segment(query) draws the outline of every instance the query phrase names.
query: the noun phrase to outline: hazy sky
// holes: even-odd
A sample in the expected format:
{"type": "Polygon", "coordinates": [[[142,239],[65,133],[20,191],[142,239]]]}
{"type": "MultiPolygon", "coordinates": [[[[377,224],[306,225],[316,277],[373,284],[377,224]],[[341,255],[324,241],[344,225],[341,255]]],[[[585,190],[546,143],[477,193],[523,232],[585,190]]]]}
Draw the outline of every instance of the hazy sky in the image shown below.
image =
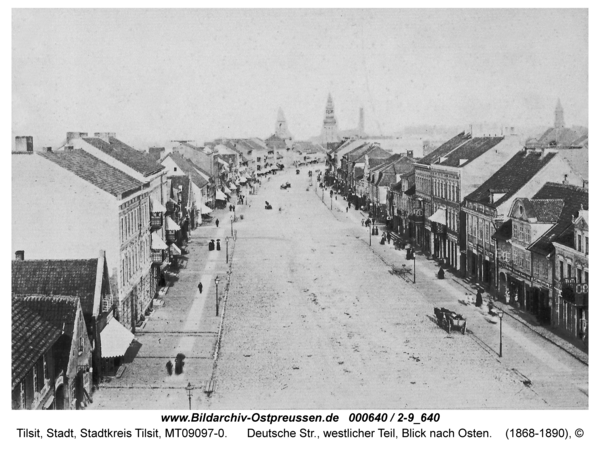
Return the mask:
{"type": "Polygon", "coordinates": [[[567,125],[588,125],[588,15],[586,10],[162,10],[13,10],[13,134],[34,136],[34,146],[61,144],[67,131],[111,131],[127,142],[142,147],[174,139],[209,139],[217,137],[267,137],[273,132],[278,107],[282,107],[295,138],[306,138],[320,133],[328,91],[333,95],[338,123],[342,129],[357,126],[359,106],[364,106],[367,132],[399,132],[407,124],[458,125],[488,121],[518,126],[551,125],[557,98],[561,98],[567,125]]]}

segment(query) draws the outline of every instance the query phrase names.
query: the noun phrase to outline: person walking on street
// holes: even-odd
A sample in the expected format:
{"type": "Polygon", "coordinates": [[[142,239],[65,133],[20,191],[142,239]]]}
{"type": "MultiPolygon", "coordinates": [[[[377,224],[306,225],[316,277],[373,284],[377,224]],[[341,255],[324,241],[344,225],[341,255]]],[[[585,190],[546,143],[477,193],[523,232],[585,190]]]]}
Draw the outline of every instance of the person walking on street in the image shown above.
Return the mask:
{"type": "Polygon", "coordinates": [[[365,226],[365,222],[364,218],[362,219],[361,220],[361,226],[364,227],[365,226]]]}
{"type": "Polygon", "coordinates": [[[476,301],[475,303],[476,307],[481,307],[483,302],[482,294],[480,289],[478,289],[477,292],[476,297],[476,301]]]}
{"type": "Polygon", "coordinates": [[[388,231],[387,234],[387,243],[390,244],[391,238],[391,232],[388,231]]]}
{"type": "Polygon", "coordinates": [[[198,287],[197,285],[200,294],[202,294],[203,288],[203,283],[202,285],[201,280],[198,284],[198,287]]]}
{"type": "Polygon", "coordinates": [[[219,219],[217,218],[215,222],[217,229],[219,226],[219,219]]]}

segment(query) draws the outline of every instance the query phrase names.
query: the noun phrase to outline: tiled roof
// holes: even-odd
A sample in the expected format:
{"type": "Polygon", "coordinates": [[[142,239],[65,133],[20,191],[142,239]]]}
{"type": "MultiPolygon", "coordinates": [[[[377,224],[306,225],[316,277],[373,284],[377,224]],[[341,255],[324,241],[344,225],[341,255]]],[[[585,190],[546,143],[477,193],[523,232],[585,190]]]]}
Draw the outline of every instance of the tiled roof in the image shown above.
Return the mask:
{"type": "Polygon", "coordinates": [[[104,191],[116,197],[121,195],[125,196],[141,189],[143,184],[125,173],[107,164],[81,149],[76,149],[57,152],[44,152],[38,153],[43,157],[51,161],[104,191]]]}
{"type": "Polygon", "coordinates": [[[475,137],[465,143],[455,150],[446,155],[447,159],[442,162],[432,162],[440,165],[456,167],[465,165],[477,158],[501,142],[505,138],[501,136],[499,137],[475,137]],[[461,164],[461,160],[465,160],[467,161],[461,164]]]}
{"type": "Polygon", "coordinates": [[[12,262],[12,294],[39,295],[62,295],[79,297],[84,315],[89,316],[93,314],[94,298],[95,293],[98,259],[76,259],[72,260],[29,260],[12,262]]]}
{"type": "Polygon", "coordinates": [[[373,148],[370,143],[365,143],[350,151],[342,157],[351,162],[356,160],[366,153],[369,149],[373,148]]]}
{"type": "MultiPolygon", "coordinates": [[[[175,151],[169,154],[165,157],[170,157],[185,174],[191,176],[192,181],[197,187],[201,189],[209,183],[206,179],[197,172],[197,170],[200,170],[191,160],[184,157],[178,152],[175,151]]],[[[211,175],[205,174],[209,177],[211,175]]]]}
{"type": "Polygon", "coordinates": [[[509,199],[519,190],[536,174],[556,156],[556,153],[550,153],[546,152],[543,157],[538,153],[529,153],[524,151],[518,153],[513,157],[493,175],[477,189],[466,197],[466,200],[486,205],[490,205],[490,199],[489,190],[506,192],[505,195],[498,199],[493,205],[497,207],[509,199]]]}
{"type": "Polygon", "coordinates": [[[459,146],[471,138],[470,134],[466,134],[462,131],[461,133],[444,143],[436,149],[427,155],[422,158],[418,163],[425,164],[431,164],[437,162],[438,159],[445,156],[459,146]]]}
{"type": "Polygon", "coordinates": [[[76,315],[79,302],[79,298],[74,296],[54,295],[13,295],[21,300],[29,310],[37,314],[49,323],[69,336],[73,335],[74,326],[76,319],[76,315]]]}
{"type": "Polygon", "coordinates": [[[146,176],[159,172],[165,168],[157,162],[148,154],[137,150],[133,148],[113,137],[109,137],[109,143],[100,138],[92,137],[84,137],[83,140],[93,146],[139,173],[146,176]]]}
{"type": "Polygon", "coordinates": [[[564,201],[564,205],[556,224],[534,243],[527,248],[533,251],[542,254],[550,254],[553,250],[552,242],[564,233],[571,224],[573,216],[577,217],[582,205],[584,209],[588,209],[588,194],[587,190],[567,184],[547,183],[533,197],[534,200],[543,199],[559,199],[564,201]]]}
{"type": "Polygon", "coordinates": [[[541,146],[550,145],[551,143],[560,146],[568,146],[572,145],[575,141],[579,140],[581,136],[579,132],[573,129],[569,128],[549,128],[536,140],[535,144],[541,146]]]}
{"type": "Polygon", "coordinates": [[[564,200],[560,199],[533,199],[528,202],[533,208],[535,217],[539,223],[553,223],[559,220],[564,204],[564,200]]]}
{"type": "Polygon", "coordinates": [[[381,172],[378,180],[375,185],[383,187],[385,186],[389,186],[395,182],[396,178],[395,174],[393,173],[385,172],[381,172]]]}
{"type": "Polygon", "coordinates": [[[12,337],[11,341],[12,351],[12,389],[16,386],[42,355],[50,349],[55,342],[59,339],[62,334],[60,328],[57,328],[44,319],[39,315],[28,308],[26,303],[20,298],[13,296],[12,301],[12,337]]]}

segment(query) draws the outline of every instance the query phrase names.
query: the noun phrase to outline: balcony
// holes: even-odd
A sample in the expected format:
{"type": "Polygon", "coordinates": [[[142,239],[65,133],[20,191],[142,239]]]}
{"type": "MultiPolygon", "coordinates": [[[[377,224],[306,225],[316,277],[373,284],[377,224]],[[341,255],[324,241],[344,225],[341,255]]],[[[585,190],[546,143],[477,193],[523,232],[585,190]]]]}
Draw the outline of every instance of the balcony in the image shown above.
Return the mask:
{"type": "Polygon", "coordinates": [[[161,213],[153,213],[151,216],[150,223],[152,230],[160,229],[163,225],[163,214],[161,213]]]}

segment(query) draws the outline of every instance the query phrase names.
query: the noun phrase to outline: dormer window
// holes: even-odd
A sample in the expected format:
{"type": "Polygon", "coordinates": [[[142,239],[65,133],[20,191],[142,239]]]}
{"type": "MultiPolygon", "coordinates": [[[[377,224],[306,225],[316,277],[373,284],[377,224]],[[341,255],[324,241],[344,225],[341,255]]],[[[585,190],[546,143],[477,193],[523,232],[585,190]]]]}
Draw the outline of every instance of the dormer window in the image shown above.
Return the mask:
{"type": "Polygon", "coordinates": [[[519,215],[522,216],[524,212],[524,209],[522,205],[519,205],[519,215]]]}

